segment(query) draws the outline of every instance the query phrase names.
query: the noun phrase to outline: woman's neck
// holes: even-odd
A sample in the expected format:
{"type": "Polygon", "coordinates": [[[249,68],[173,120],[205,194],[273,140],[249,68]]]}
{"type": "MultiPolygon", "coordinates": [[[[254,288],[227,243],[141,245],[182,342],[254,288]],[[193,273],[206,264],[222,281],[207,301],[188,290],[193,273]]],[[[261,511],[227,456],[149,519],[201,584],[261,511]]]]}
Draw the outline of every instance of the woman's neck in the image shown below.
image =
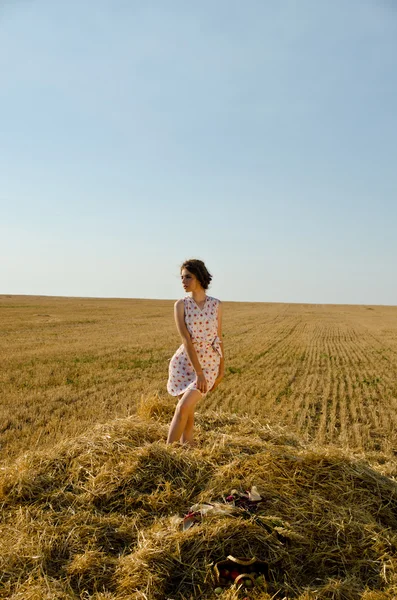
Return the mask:
{"type": "Polygon", "coordinates": [[[205,290],[200,290],[196,291],[193,291],[192,293],[192,297],[196,303],[200,303],[205,301],[206,297],[206,293],[205,290]]]}

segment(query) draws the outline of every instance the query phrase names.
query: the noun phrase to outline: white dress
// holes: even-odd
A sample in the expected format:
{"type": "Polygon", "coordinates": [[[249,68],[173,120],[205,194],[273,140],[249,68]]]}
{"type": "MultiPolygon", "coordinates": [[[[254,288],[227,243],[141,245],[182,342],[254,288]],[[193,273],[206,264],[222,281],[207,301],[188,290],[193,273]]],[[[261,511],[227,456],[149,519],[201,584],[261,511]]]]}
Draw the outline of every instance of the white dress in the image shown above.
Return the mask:
{"type": "MultiPolygon", "coordinates": [[[[222,352],[218,332],[218,314],[219,300],[208,295],[201,310],[191,296],[185,296],[184,301],[184,313],[186,326],[189,332],[207,383],[207,393],[212,388],[218,375],[219,368],[222,352]]],[[[167,391],[173,396],[178,396],[190,389],[196,389],[196,373],[182,343],[171,359],[169,365],[169,378],[167,384],[167,391]]]]}

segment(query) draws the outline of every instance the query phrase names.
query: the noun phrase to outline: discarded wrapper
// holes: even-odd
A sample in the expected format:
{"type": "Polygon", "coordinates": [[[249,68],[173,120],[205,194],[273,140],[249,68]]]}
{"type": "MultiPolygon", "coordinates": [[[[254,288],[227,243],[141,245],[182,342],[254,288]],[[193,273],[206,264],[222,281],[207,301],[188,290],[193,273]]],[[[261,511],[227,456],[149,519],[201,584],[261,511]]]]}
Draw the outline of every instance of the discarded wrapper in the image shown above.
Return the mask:
{"type": "Polygon", "coordinates": [[[251,491],[241,492],[235,489],[232,490],[230,495],[225,498],[226,503],[228,503],[236,507],[241,508],[250,512],[256,512],[258,508],[260,503],[264,501],[264,500],[258,492],[256,486],[252,486],[251,491]]]}
{"type": "Polygon", "coordinates": [[[181,519],[174,520],[184,532],[195,524],[200,522],[204,516],[213,514],[220,515],[226,515],[237,514],[239,509],[246,513],[255,513],[263,499],[258,492],[256,487],[252,486],[251,491],[243,492],[233,489],[230,495],[224,498],[224,503],[217,502],[211,503],[195,504],[191,506],[187,514],[181,519]]]}
{"type": "Polygon", "coordinates": [[[222,515],[228,515],[232,514],[234,507],[232,506],[219,503],[215,503],[211,504],[196,504],[192,506],[187,514],[185,515],[180,524],[180,528],[184,531],[188,530],[192,526],[196,523],[201,521],[202,517],[213,514],[222,515]]]}
{"type": "Polygon", "coordinates": [[[215,564],[214,569],[215,578],[217,586],[226,587],[234,584],[238,585],[240,584],[249,587],[254,587],[260,581],[261,586],[265,586],[268,575],[268,565],[263,561],[259,560],[254,557],[250,559],[244,558],[239,558],[229,555],[226,559],[215,564]]]}

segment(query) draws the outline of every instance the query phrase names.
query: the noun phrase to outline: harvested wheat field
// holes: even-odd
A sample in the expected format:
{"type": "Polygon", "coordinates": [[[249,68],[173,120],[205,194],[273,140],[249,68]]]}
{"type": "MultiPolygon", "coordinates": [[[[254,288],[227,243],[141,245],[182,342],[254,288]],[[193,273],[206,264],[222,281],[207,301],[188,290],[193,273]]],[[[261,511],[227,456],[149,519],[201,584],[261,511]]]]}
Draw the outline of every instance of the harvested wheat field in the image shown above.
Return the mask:
{"type": "Polygon", "coordinates": [[[197,420],[198,448],[167,447],[164,442],[174,402],[165,392],[168,361],[179,343],[172,317],[173,301],[128,300],[0,296],[1,472],[0,598],[19,600],[91,599],[101,600],[185,598],[331,600],[391,600],[397,598],[397,467],[396,463],[397,349],[397,307],[224,303],[224,335],[227,373],[223,384],[200,405],[197,420]],[[215,565],[230,556],[262,561],[235,584],[224,575],[217,581],[215,565]],[[255,505],[238,505],[238,498],[255,486],[260,499],[255,505]]]}

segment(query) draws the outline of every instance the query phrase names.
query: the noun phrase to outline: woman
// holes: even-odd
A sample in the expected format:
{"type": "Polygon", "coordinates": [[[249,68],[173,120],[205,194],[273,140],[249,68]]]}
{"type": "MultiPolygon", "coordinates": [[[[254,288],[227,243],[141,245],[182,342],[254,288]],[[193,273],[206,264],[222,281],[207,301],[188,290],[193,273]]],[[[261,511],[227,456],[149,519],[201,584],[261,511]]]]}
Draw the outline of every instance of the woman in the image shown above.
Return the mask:
{"type": "Polygon", "coordinates": [[[224,375],[224,357],[222,337],[222,304],[218,299],[208,296],[206,292],[212,278],[203,261],[196,259],[191,259],[183,263],[181,267],[181,278],[184,289],[191,295],[177,301],[174,306],[174,314],[177,328],[182,340],[182,344],[171,359],[169,367],[169,377],[167,385],[168,392],[173,396],[178,396],[179,400],[171,423],[167,443],[179,441],[193,446],[194,411],[197,401],[218,386],[224,375]]]}

